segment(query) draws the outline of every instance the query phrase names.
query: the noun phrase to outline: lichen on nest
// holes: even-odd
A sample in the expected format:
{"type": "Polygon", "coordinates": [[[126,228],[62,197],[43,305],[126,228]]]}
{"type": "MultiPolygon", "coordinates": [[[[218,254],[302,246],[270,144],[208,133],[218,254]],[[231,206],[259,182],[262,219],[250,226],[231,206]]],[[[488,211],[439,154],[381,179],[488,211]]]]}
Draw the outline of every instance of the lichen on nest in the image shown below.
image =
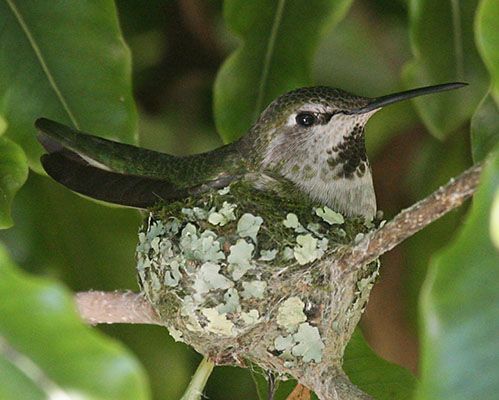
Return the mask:
{"type": "Polygon", "coordinates": [[[139,244],[137,248],[137,271],[141,288],[161,316],[173,337],[192,345],[203,354],[226,353],[240,354],[251,347],[251,332],[260,337],[267,328],[265,324],[275,320],[274,340],[268,351],[276,351],[287,363],[306,362],[320,362],[323,346],[319,331],[310,315],[306,315],[305,302],[311,299],[300,297],[299,285],[310,287],[313,292],[327,291],[329,284],[321,272],[310,267],[326,253],[357,240],[374,225],[359,218],[347,218],[324,206],[255,189],[246,182],[235,182],[227,188],[174,202],[160,203],[152,209],[139,234],[139,244]],[[286,278],[293,275],[295,279],[291,281],[286,278]]]}

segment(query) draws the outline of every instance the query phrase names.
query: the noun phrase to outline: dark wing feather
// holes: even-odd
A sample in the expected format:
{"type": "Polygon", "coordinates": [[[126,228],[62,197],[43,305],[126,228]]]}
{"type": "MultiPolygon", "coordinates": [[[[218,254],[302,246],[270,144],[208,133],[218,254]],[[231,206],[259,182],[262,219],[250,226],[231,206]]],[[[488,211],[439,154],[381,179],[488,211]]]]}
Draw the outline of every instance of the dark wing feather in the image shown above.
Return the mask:
{"type": "Polygon", "coordinates": [[[61,152],[46,154],[40,158],[45,170],[53,179],[72,190],[95,199],[121,205],[139,208],[149,208],[161,200],[170,200],[179,199],[204,192],[210,188],[221,188],[229,184],[233,178],[229,177],[217,179],[204,184],[184,189],[180,189],[170,182],[157,178],[124,174],[100,169],[67,156],[61,152]]]}
{"type": "Polygon", "coordinates": [[[49,154],[44,155],[41,159],[43,167],[52,178],[74,191],[96,199],[122,205],[146,209],[161,200],[179,199],[204,192],[209,188],[220,188],[239,178],[245,170],[241,166],[242,155],[239,146],[227,145],[213,151],[192,156],[178,157],[112,141],[83,133],[51,120],[41,118],[36,121],[35,125],[41,132],[38,136],[39,141],[49,154]],[[227,172],[227,166],[231,166],[232,173],[227,172]]]}

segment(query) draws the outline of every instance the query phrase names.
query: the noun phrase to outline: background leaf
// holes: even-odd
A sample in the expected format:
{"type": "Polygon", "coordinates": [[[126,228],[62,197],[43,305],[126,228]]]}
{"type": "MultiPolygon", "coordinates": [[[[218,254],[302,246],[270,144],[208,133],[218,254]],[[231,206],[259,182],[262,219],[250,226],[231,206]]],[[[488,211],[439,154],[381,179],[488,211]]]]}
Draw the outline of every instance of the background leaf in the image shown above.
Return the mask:
{"type": "Polygon", "coordinates": [[[490,92],[482,101],[473,116],[471,122],[471,130],[472,152],[474,161],[477,162],[483,160],[499,141],[499,109],[498,105],[494,100],[490,92]]]}
{"type": "Polygon", "coordinates": [[[8,126],[6,135],[21,146],[26,153],[30,166],[40,173],[39,158],[43,151],[36,139],[34,124],[35,119],[42,116],[51,118],[89,132],[128,142],[134,142],[136,131],[136,110],[131,94],[131,71],[130,54],[122,38],[113,1],[83,2],[75,0],[54,0],[49,5],[42,1],[32,1],[0,0],[0,91],[0,113],[7,120],[8,126]]]}
{"type": "Polygon", "coordinates": [[[422,362],[421,385],[418,394],[418,399],[480,399],[495,398],[499,390],[497,375],[499,368],[499,304],[496,299],[499,288],[497,276],[497,268],[499,264],[499,248],[494,246],[491,240],[491,229],[498,229],[498,220],[491,224],[491,207],[493,201],[497,201],[499,190],[499,150],[497,146],[485,168],[467,220],[454,243],[436,256],[430,266],[429,273],[421,299],[422,333],[422,362]]]}
{"type": "Polygon", "coordinates": [[[471,86],[459,90],[432,96],[418,98],[413,101],[420,116],[431,133],[438,138],[444,138],[470,118],[474,110],[485,93],[487,85],[487,74],[475,47],[473,35],[473,24],[477,0],[447,1],[421,0],[411,0],[410,5],[410,29],[412,49],[415,58],[407,65],[403,75],[404,81],[407,88],[454,81],[465,81],[471,86]]]}
{"type": "Polygon", "coordinates": [[[0,393],[12,390],[12,381],[6,377],[17,379],[23,385],[18,389],[20,393],[34,393],[45,392],[45,398],[60,393],[86,399],[149,399],[148,390],[145,376],[141,367],[134,358],[125,351],[122,346],[111,340],[106,338],[82,322],[77,314],[72,296],[59,285],[42,278],[36,278],[18,270],[7,254],[6,249],[2,246],[0,252],[0,349],[2,355],[0,362],[0,393]],[[25,385],[30,379],[32,386],[25,385]]]}
{"type": "Polygon", "coordinates": [[[400,400],[407,399],[411,399],[416,386],[417,382],[413,374],[405,368],[388,362],[379,357],[368,345],[357,327],[345,351],[343,369],[353,383],[361,389],[372,396],[377,400],[384,400],[395,399],[400,400]]]}
{"type": "Polygon", "coordinates": [[[475,25],[476,23],[475,38],[478,49],[489,72],[492,80],[492,96],[499,107],[499,31],[498,27],[499,15],[499,2],[496,0],[482,0],[477,11],[475,25]]]}
{"type": "Polygon", "coordinates": [[[257,0],[249,2],[242,0],[226,0],[224,4],[224,14],[226,23],[231,31],[241,40],[239,48],[225,61],[218,73],[214,88],[214,110],[217,129],[225,142],[229,142],[245,133],[256,120],[260,112],[279,95],[295,88],[310,85],[311,81],[310,75],[312,56],[320,38],[342,18],[353,0],[316,0],[309,2],[305,8],[302,1],[294,0],[257,0]]]}
{"type": "Polygon", "coordinates": [[[23,185],[27,178],[28,174],[28,168],[26,162],[26,157],[22,149],[15,143],[5,137],[1,136],[6,126],[5,121],[0,117],[0,229],[11,227],[13,223],[10,213],[10,209],[13,198],[18,189],[23,185]]]}

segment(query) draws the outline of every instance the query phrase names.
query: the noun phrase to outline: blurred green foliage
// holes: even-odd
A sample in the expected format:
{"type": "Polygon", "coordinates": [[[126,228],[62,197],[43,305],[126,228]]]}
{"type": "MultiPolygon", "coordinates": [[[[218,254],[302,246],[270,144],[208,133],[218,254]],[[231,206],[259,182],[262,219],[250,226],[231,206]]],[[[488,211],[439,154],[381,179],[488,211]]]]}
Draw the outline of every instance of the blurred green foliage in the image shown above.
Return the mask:
{"type": "Polygon", "coordinates": [[[0,394],[2,399],[39,399],[59,397],[70,398],[102,399],[109,398],[137,400],[150,398],[145,374],[135,358],[125,352],[121,344],[82,324],[74,306],[74,301],[71,293],[61,285],[45,278],[31,276],[18,269],[10,259],[3,245],[0,249],[0,331],[1,375],[0,394]],[[25,381],[20,385],[12,385],[21,380],[25,381]]]}
{"type": "Polygon", "coordinates": [[[484,169],[480,186],[477,191],[466,223],[450,246],[433,258],[422,293],[420,308],[423,325],[421,385],[419,389],[418,399],[436,398],[441,399],[491,399],[497,396],[499,361],[497,354],[499,323],[499,308],[496,303],[499,291],[498,270],[499,247],[497,242],[493,242],[492,233],[498,229],[497,220],[491,212],[492,204],[498,200],[499,192],[499,146],[496,147],[484,169]]]}
{"type": "Polygon", "coordinates": [[[292,89],[311,85],[310,63],[318,42],[342,18],[353,0],[316,0],[313,7],[303,7],[301,0],[278,0],[274,5],[266,0],[248,2],[244,0],[226,0],[224,4],[224,15],[227,26],[240,39],[238,48],[228,57],[219,70],[214,88],[214,115],[219,133],[226,142],[230,142],[246,133],[262,111],[273,99],[292,89]]]}
{"type": "MultiPolygon", "coordinates": [[[[47,7],[44,1],[21,2],[0,0],[0,132],[4,119],[8,127],[0,142],[0,222],[4,228],[11,223],[9,206],[16,192],[11,215],[16,226],[0,233],[5,246],[0,261],[0,294],[6,300],[0,304],[0,336],[44,367],[44,355],[39,359],[22,345],[23,328],[13,307],[33,307],[32,328],[42,318],[44,302],[27,302],[42,287],[62,298],[59,312],[76,321],[67,294],[54,279],[74,290],[136,289],[134,263],[136,235],[141,216],[134,210],[106,207],[83,198],[32,172],[25,184],[27,163],[38,173],[41,148],[36,142],[33,121],[41,115],[76,124],[85,130],[132,143],[136,133],[136,113],[131,94],[131,81],[139,117],[140,145],[177,155],[213,149],[222,143],[215,124],[225,141],[242,133],[254,119],[255,113],[276,95],[294,87],[312,83],[338,87],[361,95],[378,96],[410,87],[463,79],[473,85],[458,91],[394,105],[376,114],[367,126],[367,146],[373,165],[380,208],[389,216],[431,192],[471,164],[469,125],[471,116],[471,141],[474,160],[485,158],[498,138],[497,85],[499,81],[497,39],[499,7],[497,0],[450,2],[423,0],[400,1],[376,0],[350,1],[314,0],[302,11],[297,1],[167,1],[122,0],[94,2],[58,1],[47,7]],[[263,85],[261,79],[272,30],[276,38],[263,85]],[[51,278],[50,282],[19,272],[5,252],[24,270],[51,278]],[[280,25],[273,28],[279,4],[282,8],[280,25]],[[130,74],[130,54],[122,38],[131,48],[133,80],[130,74]],[[8,273],[17,280],[15,285],[3,275],[8,273]],[[34,281],[34,291],[22,292],[34,281]]],[[[412,329],[406,335],[418,334],[417,300],[431,258],[431,280],[427,282],[420,311],[423,363],[423,386],[418,398],[457,398],[457,380],[472,385],[463,372],[467,366],[480,369],[490,356],[498,358],[492,317],[497,314],[497,289],[483,281],[497,281],[498,251],[487,238],[488,212],[497,182],[497,164],[491,163],[478,200],[474,202],[467,227],[442,255],[432,259],[432,255],[448,244],[464,218],[465,208],[452,213],[406,242],[401,263],[384,267],[400,270],[398,286],[404,288],[401,302],[392,301],[392,308],[401,310],[412,329]],[[475,351],[478,342],[487,343],[485,351],[475,351]]],[[[137,392],[128,392],[129,382],[119,383],[125,398],[148,398],[142,370],[120,345],[93,332],[98,329],[127,345],[146,368],[153,399],[179,399],[201,357],[191,349],[170,339],[165,329],[154,326],[101,326],[90,330],[72,320],[82,346],[95,342],[99,349],[97,359],[109,350],[127,365],[137,392]]],[[[257,394],[249,371],[238,368],[216,368],[206,387],[210,399],[255,399],[257,394]]],[[[30,380],[5,357],[0,356],[0,370],[2,395],[18,384],[27,390],[23,398],[43,398],[39,388],[28,385],[30,380]]],[[[383,335],[374,339],[365,325],[367,338],[396,350],[408,345],[399,339],[403,327],[391,324],[377,308],[383,335]]],[[[482,399],[497,389],[485,375],[468,393],[482,399]]],[[[61,316],[51,315],[49,322],[56,327],[61,316]]],[[[414,366],[417,360],[398,359],[400,363],[414,366]]],[[[45,346],[49,355],[56,342],[45,346]]],[[[57,384],[67,384],[51,373],[57,384]]],[[[393,292],[378,294],[392,299],[393,292]]]]}

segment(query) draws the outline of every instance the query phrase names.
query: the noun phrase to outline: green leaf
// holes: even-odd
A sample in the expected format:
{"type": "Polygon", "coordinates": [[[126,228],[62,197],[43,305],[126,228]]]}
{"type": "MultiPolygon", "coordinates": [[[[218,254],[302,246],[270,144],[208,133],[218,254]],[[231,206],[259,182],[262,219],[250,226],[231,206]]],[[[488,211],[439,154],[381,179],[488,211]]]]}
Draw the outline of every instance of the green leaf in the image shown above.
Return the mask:
{"type": "Polygon", "coordinates": [[[479,187],[474,197],[471,210],[466,221],[454,242],[434,258],[429,268],[429,273],[422,292],[420,307],[422,318],[422,363],[421,384],[417,399],[489,399],[496,398],[499,391],[499,382],[496,375],[499,370],[499,308],[497,297],[499,291],[499,281],[497,277],[499,262],[499,248],[494,245],[490,237],[498,222],[492,220],[491,205],[499,193],[499,149],[497,145],[484,168],[479,187]]]}
{"type": "Polygon", "coordinates": [[[353,384],[372,396],[377,400],[394,400],[411,399],[417,382],[411,372],[403,367],[388,362],[376,355],[366,342],[359,329],[356,329],[345,351],[344,358],[343,369],[353,384]]]}
{"type": "Polygon", "coordinates": [[[29,165],[37,171],[41,171],[39,158],[43,151],[37,141],[33,125],[36,118],[44,116],[71,125],[82,130],[128,142],[134,142],[136,130],[136,110],[131,94],[131,70],[130,53],[123,40],[119,27],[114,2],[110,0],[86,2],[75,0],[53,0],[49,5],[43,1],[29,1],[0,0],[0,46],[2,54],[0,58],[0,112],[8,122],[7,136],[22,146],[27,156],[29,165]]]}
{"type": "MultiPolygon", "coordinates": [[[[13,364],[3,356],[0,354],[0,376],[1,380],[0,387],[0,399],[21,400],[27,399],[34,400],[46,400],[47,398],[46,394],[32,380],[13,364]]],[[[3,341],[0,345],[0,353],[4,353],[4,349],[3,345],[6,344],[3,341]]]]}
{"type": "Polygon", "coordinates": [[[494,148],[499,139],[499,109],[498,105],[494,100],[490,92],[489,92],[480,104],[472,118],[471,123],[471,130],[472,152],[474,161],[478,162],[484,159],[490,151],[490,150],[494,148]]]}
{"type": "Polygon", "coordinates": [[[14,224],[10,215],[10,209],[13,198],[15,194],[27,179],[28,173],[28,169],[26,161],[26,157],[21,147],[7,138],[0,136],[0,229],[7,228],[14,224]]]}
{"type": "Polygon", "coordinates": [[[61,286],[48,280],[26,274],[18,269],[9,258],[5,248],[0,246],[0,354],[0,393],[8,393],[13,390],[14,378],[20,386],[16,389],[18,393],[37,393],[44,392],[44,398],[60,395],[89,399],[149,399],[149,393],[144,373],[140,365],[122,346],[82,323],[77,314],[72,296],[61,286]]]}
{"type": "Polygon", "coordinates": [[[412,49],[415,58],[406,67],[403,75],[405,86],[411,88],[433,84],[455,81],[466,81],[470,86],[454,91],[416,98],[413,101],[420,116],[431,133],[436,137],[442,139],[458,128],[471,117],[474,110],[486,92],[487,86],[487,74],[475,47],[473,35],[473,22],[477,0],[447,1],[423,0],[411,0],[410,5],[410,30],[412,49]]]}
{"type": "Polygon", "coordinates": [[[313,54],[321,37],[343,17],[353,0],[313,0],[308,2],[306,7],[299,0],[257,0],[248,2],[243,0],[226,0],[224,4],[225,21],[230,30],[241,40],[238,48],[225,62],[219,71],[214,88],[214,104],[215,120],[218,131],[224,141],[229,142],[244,134],[255,121],[262,110],[279,95],[294,88],[311,85],[310,71],[313,54]]]}
{"type": "Polygon", "coordinates": [[[478,49],[489,72],[492,82],[492,95],[497,105],[499,105],[499,31],[498,27],[499,15],[499,2],[496,0],[482,0],[478,8],[475,23],[475,38],[478,49]]]}

